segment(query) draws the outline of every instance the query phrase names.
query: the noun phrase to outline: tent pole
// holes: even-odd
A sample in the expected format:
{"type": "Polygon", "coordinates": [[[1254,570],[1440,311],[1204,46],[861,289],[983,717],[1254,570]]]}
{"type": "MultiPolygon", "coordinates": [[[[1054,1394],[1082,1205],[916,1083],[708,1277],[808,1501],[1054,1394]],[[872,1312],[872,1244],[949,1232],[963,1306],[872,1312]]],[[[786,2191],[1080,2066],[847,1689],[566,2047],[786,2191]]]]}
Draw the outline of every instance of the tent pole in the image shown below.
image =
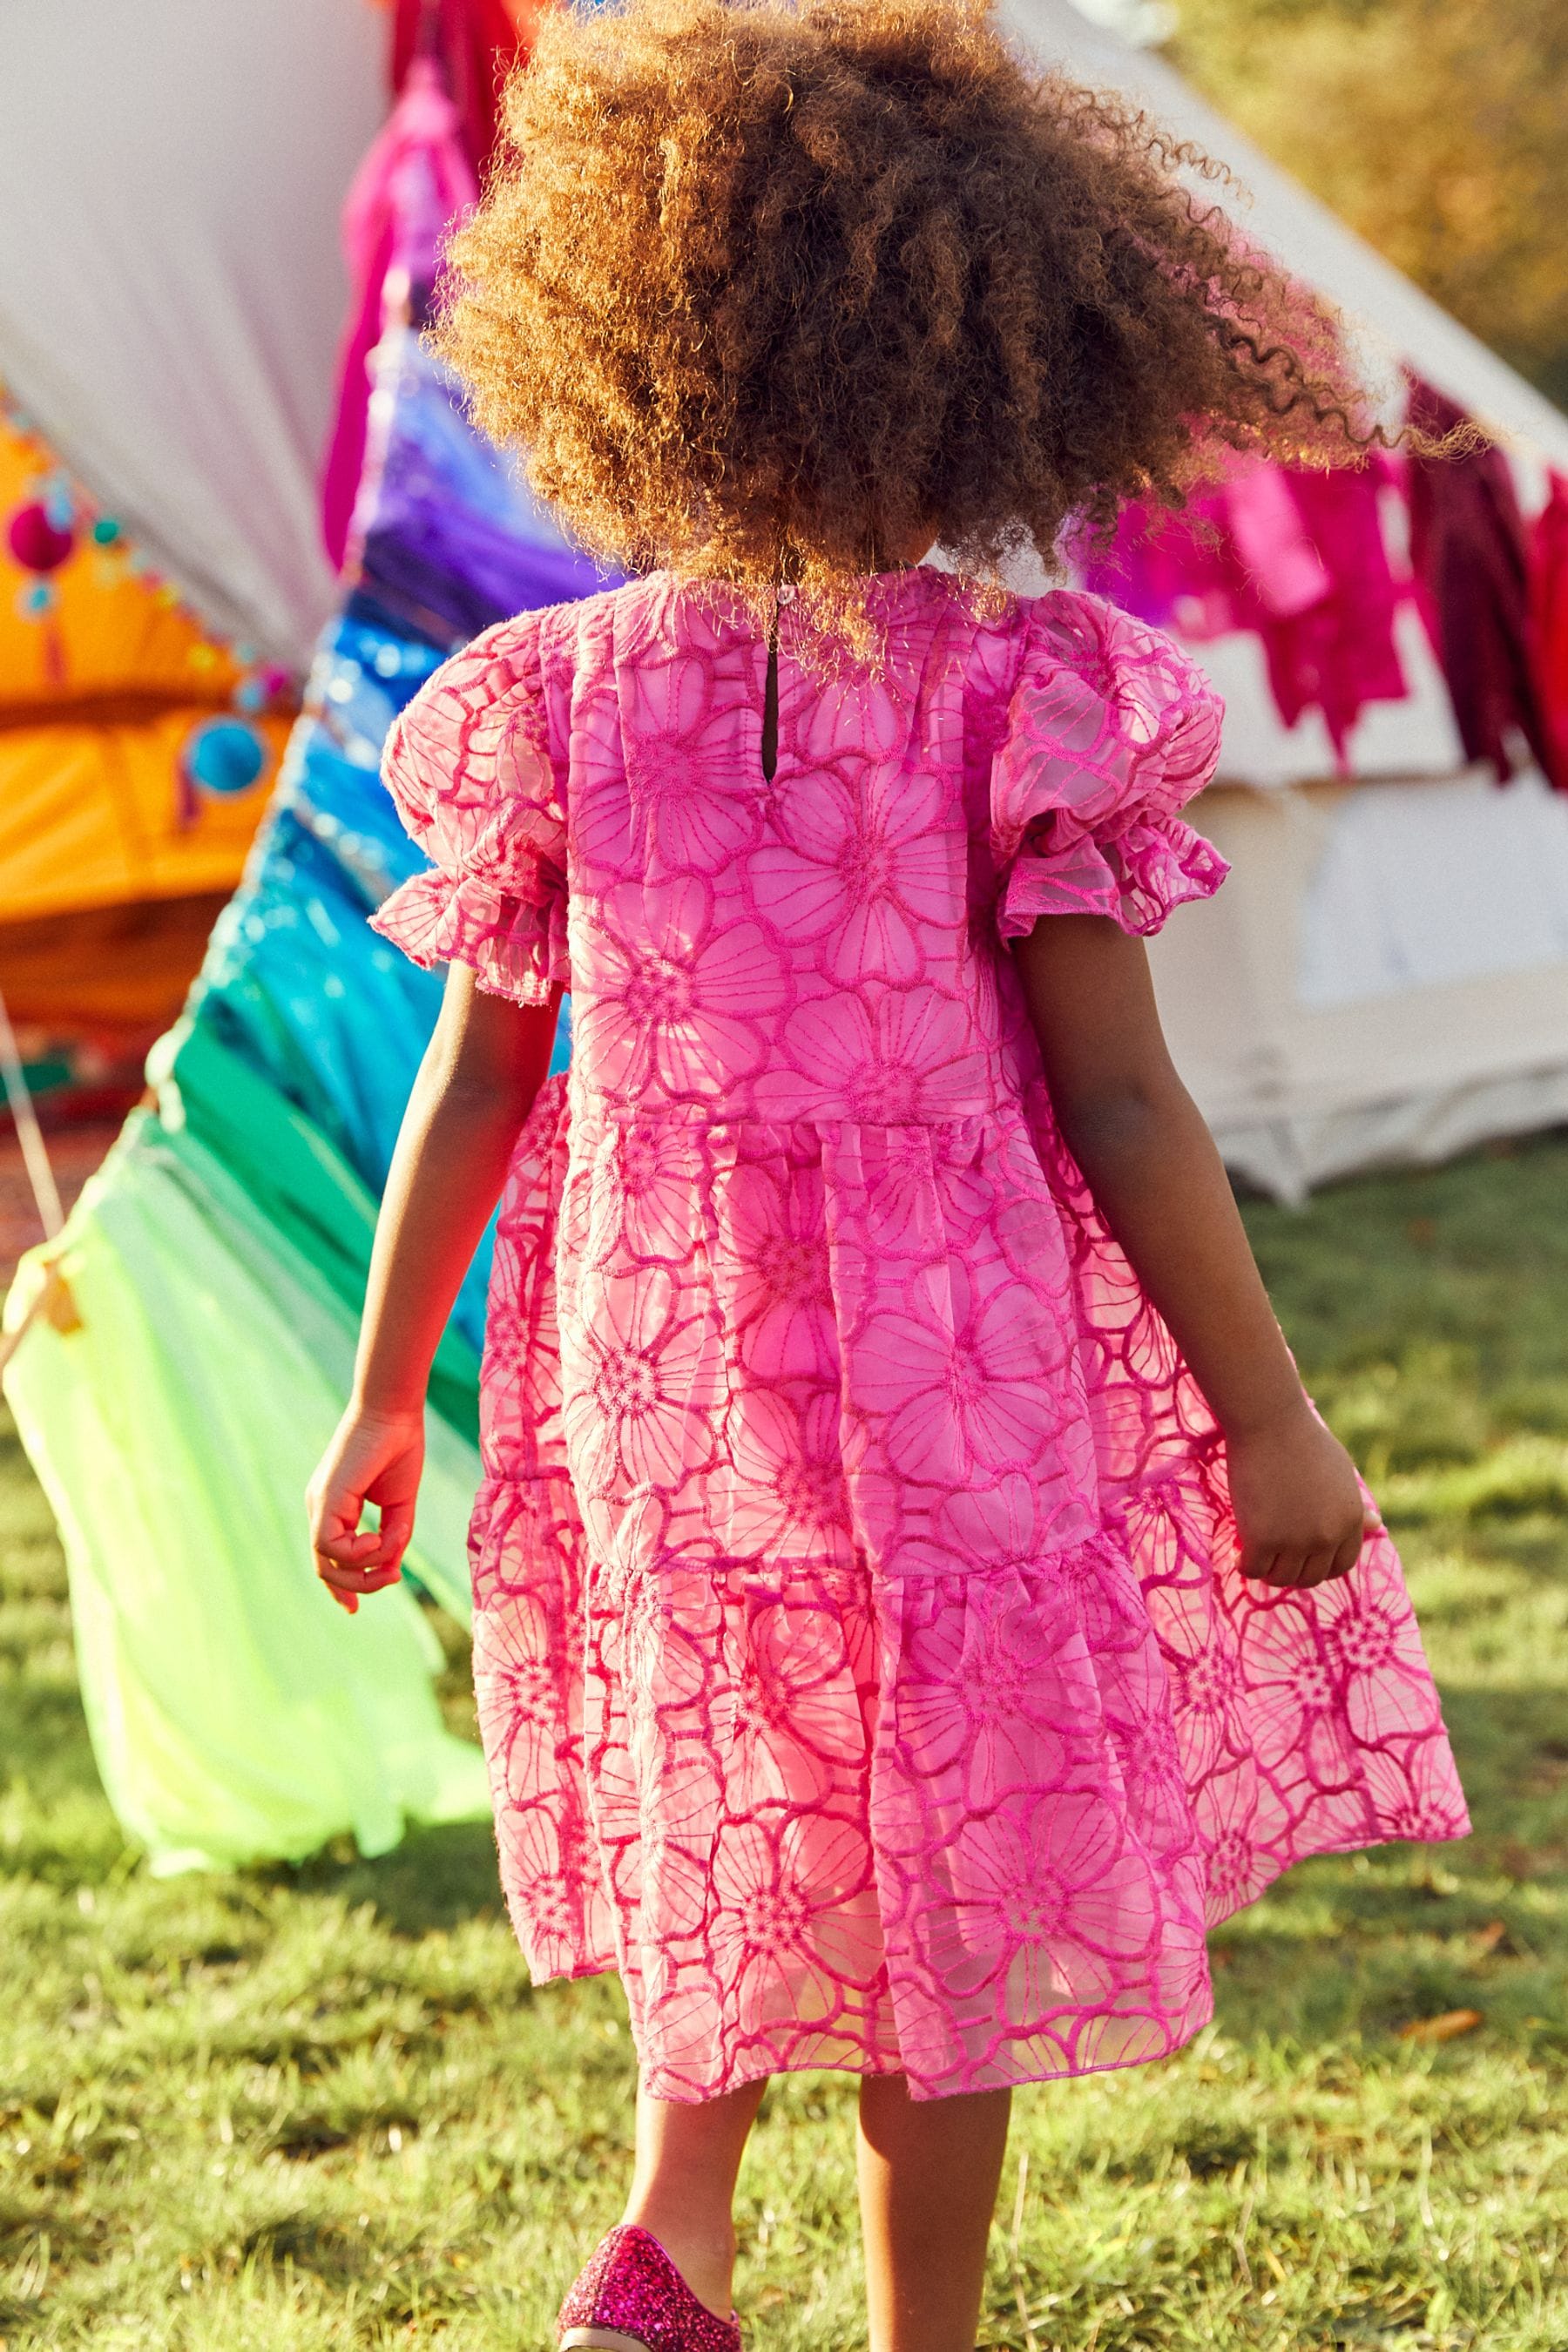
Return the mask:
{"type": "Polygon", "coordinates": [[[51,1240],[60,1232],[65,1217],[58,1190],[26,1076],[4,996],[0,992],[0,1074],[17,1132],[37,1208],[47,1238],[51,1240]]]}

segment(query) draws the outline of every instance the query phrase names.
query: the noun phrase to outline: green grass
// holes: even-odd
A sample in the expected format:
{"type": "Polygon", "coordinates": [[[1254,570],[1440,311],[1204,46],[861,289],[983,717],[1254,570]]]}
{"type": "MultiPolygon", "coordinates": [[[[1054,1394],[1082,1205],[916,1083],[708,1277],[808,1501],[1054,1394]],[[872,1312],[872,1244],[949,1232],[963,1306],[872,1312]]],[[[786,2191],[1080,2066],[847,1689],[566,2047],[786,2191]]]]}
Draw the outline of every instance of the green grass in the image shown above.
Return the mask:
{"type": "MultiPolygon", "coordinates": [[[[1346,1185],[1300,1215],[1248,1211],[1261,1260],[1309,1379],[1379,1481],[1407,1555],[1475,1811],[1477,1835],[1463,1847],[1396,1850],[1306,1866],[1216,1937],[1218,2022],[1170,2064],[1023,2095],[1002,2201],[983,2342],[1056,2352],[1364,2346],[1558,2352],[1568,2347],[1568,1594],[1563,1577],[1568,1447],[1568,1144],[1556,1139],[1437,1173],[1346,1185]],[[1478,2031],[1437,2047],[1399,2039],[1403,2023],[1462,2008],[1483,2013],[1478,2031]]],[[[156,1883],[125,1848],[98,1789],[75,1689],[62,1567],[45,1509],[12,1441],[0,1458],[0,2345],[308,2352],[440,2342],[452,2352],[533,2352],[584,2247],[616,2210],[634,2070],[618,1994],[608,1983],[531,1992],[499,1905],[487,1831],[426,1833],[376,1864],[331,1853],[299,1869],[156,1883]]],[[[851,2085],[816,2075],[774,2086],[742,2182],[742,2294],[761,2352],[848,2352],[862,2340],[851,2210],[851,2085]]],[[[456,1643],[448,1699],[458,1721],[468,1706],[456,1643]]]]}

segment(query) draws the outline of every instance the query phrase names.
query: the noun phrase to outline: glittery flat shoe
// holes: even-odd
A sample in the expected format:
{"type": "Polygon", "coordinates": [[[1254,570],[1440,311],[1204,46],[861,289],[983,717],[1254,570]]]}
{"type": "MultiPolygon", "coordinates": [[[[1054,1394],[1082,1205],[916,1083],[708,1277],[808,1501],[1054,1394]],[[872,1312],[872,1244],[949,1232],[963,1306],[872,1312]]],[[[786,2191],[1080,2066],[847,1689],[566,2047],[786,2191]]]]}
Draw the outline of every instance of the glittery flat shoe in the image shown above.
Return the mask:
{"type": "Polygon", "coordinates": [[[600,2242],[566,2296],[557,2320],[559,2352],[741,2352],[742,2339],[737,2319],[723,2320],[708,2309],[691,2291],[658,2240],[635,2224],[613,2228],[600,2242]]]}

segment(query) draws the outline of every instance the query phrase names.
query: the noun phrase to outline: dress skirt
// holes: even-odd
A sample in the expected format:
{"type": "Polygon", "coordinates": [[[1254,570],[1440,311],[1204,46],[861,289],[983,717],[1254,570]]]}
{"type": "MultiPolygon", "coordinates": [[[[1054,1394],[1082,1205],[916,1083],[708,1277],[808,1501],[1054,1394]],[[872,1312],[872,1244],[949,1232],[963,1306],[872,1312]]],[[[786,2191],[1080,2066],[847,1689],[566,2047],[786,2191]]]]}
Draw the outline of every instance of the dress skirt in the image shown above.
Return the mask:
{"type": "Polygon", "coordinates": [[[792,2068],[904,2073],[920,2098],[1147,2062],[1180,2047],[1212,2012],[1205,1934],[1303,1855],[1465,1833],[1466,1811],[1393,1543],[1379,1533],[1349,1579],[1302,1593],[1249,1584],[1238,1575],[1217,1430],[1037,1101],[1033,1119],[849,1136],[798,1123],[724,1130],[585,1120],[571,1150],[565,1080],[551,1080],[521,1145],[499,1238],[484,1385],[486,1479],[473,1519],[476,1678],[508,1906],[535,1979],[619,1971],[648,2090],[689,2101],[792,2068]],[[1009,1247],[1026,1249],[1037,1279],[1040,1218],[1056,1224],[1077,1343],[1075,1403],[1037,1458],[1042,1362],[1009,1277],[1009,1247]],[[942,1220],[964,1280],[928,1315],[857,1314],[886,1253],[942,1220]],[[630,1224],[640,1279],[581,1298],[584,1267],[612,1265],[630,1224]],[[1001,1466],[978,1494],[943,1475],[953,1437],[1001,1466]],[[600,1337],[561,1358],[563,1319],[600,1337]]]}

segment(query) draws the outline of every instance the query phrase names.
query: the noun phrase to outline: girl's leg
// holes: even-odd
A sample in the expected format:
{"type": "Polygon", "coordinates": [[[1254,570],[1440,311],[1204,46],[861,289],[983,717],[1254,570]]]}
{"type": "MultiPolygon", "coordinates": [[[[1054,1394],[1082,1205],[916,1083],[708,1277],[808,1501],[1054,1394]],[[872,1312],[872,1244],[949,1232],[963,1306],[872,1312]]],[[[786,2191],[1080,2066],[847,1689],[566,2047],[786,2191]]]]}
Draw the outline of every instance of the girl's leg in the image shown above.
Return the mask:
{"type": "Polygon", "coordinates": [[[988,2239],[1007,2137],[1011,2094],[1006,2089],[919,2102],[910,2100],[904,2076],[865,2077],[859,2105],[858,2180],[866,2262],[870,2352],[973,2352],[988,2239]]]}
{"type": "Polygon", "coordinates": [[[635,2175],[623,2221],[644,2228],[658,2240],[694,2294],[716,2314],[728,2319],[731,2307],[731,2278],[736,2248],[731,2207],[741,2158],[766,2084],[760,2080],[702,2103],[680,2104],[657,2100],[638,2087],[635,2175]]]}

